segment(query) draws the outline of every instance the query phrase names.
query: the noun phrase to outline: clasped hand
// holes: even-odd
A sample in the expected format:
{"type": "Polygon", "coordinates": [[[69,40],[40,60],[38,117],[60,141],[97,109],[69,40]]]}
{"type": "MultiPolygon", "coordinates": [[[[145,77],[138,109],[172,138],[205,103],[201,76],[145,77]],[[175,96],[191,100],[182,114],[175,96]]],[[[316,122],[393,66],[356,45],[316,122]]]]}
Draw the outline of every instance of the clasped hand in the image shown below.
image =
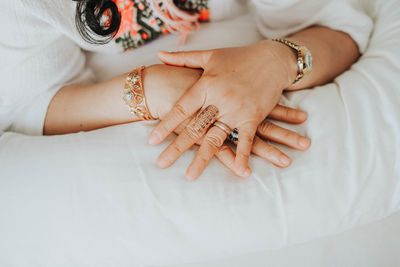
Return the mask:
{"type": "Polygon", "coordinates": [[[290,131],[279,127],[264,119],[269,116],[276,119],[283,119],[290,122],[297,123],[303,122],[306,118],[304,113],[286,109],[276,105],[284,89],[290,86],[294,78],[288,62],[292,59],[282,47],[270,41],[263,41],[249,46],[219,49],[214,50],[170,53],[160,52],[159,57],[166,64],[183,67],[204,69],[200,78],[176,103],[151,133],[149,137],[149,144],[156,145],[160,143],[183,123],[209,106],[217,107],[218,113],[213,121],[220,121],[232,129],[236,128],[239,133],[236,151],[236,155],[224,142],[228,134],[220,128],[211,125],[203,134],[197,135],[189,134],[188,127],[184,128],[177,137],[162,153],[157,162],[160,168],[169,167],[188,149],[197,142],[202,143],[194,159],[186,172],[186,178],[192,180],[197,179],[215,154],[220,158],[223,154],[223,162],[239,176],[246,177],[252,173],[247,163],[251,152],[261,155],[280,167],[287,167],[290,163],[290,159],[271,144],[262,141],[264,137],[282,143],[297,149],[306,150],[309,146],[309,140],[290,131]],[[284,116],[291,113],[295,115],[284,116]]]}

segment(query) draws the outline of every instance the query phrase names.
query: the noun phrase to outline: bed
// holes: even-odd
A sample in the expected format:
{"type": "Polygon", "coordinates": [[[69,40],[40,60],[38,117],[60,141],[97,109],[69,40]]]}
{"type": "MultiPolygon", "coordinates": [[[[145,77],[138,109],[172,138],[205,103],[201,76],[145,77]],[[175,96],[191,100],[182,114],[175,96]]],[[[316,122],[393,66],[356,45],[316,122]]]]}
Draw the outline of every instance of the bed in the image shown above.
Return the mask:
{"type": "MultiPolygon", "coordinates": [[[[168,170],[161,170],[155,167],[156,158],[169,142],[155,148],[146,145],[146,137],[154,126],[154,122],[142,122],[109,127],[95,131],[56,136],[30,136],[9,132],[0,136],[0,266],[166,266],[186,267],[205,266],[379,266],[394,266],[399,263],[400,235],[400,109],[400,90],[397,80],[400,74],[400,2],[396,0],[362,1],[364,10],[374,19],[375,24],[367,52],[352,67],[329,84],[300,92],[286,93],[281,99],[282,104],[305,110],[309,115],[307,122],[301,125],[282,125],[310,137],[312,145],[308,152],[300,152],[281,147],[294,161],[288,169],[279,169],[259,158],[251,157],[252,176],[245,180],[237,179],[214,159],[199,180],[193,183],[183,180],[184,172],[197,150],[192,148],[168,170]]],[[[247,44],[261,39],[252,20],[251,14],[246,14],[233,20],[204,25],[180,50],[200,49],[247,44]]],[[[176,49],[177,41],[175,36],[165,36],[160,40],[120,56],[90,54],[87,64],[94,69],[99,80],[104,80],[139,65],[158,63],[155,52],[161,49],[176,49]]]]}

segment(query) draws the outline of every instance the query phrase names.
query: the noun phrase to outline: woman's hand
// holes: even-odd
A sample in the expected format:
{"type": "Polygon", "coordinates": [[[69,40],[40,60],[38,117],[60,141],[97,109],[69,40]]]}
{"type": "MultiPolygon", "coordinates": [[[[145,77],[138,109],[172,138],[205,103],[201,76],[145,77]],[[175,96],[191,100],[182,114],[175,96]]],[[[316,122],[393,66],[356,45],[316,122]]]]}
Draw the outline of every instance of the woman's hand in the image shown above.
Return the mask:
{"type": "MultiPolygon", "coordinates": [[[[285,145],[294,149],[304,151],[308,149],[310,145],[310,141],[307,137],[302,136],[295,132],[276,125],[269,120],[271,119],[281,121],[293,124],[298,124],[303,123],[308,116],[302,111],[278,105],[276,105],[269,115],[257,128],[257,134],[254,139],[251,152],[260,157],[265,159],[278,167],[288,167],[292,160],[268,140],[285,145]]],[[[216,153],[216,157],[227,167],[235,173],[234,161],[235,159],[235,154],[229,145],[225,143],[221,147],[216,153]]],[[[206,162],[205,165],[199,168],[195,174],[191,176],[185,175],[191,180],[197,179],[203,169],[205,168],[206,162]]],[[[185,127],[190,122],[187,120],[175,129],[176,134],[181,133],[185,127]]],[[[200,146],[204,140],[204,137],[203,137],[195,143],[200,146]]],[[[245,174],[244,177],[246,177],[250,174],[245,174]]]]}
{"type": "Polygon", "coordinates": [[[160,64],[157,64],[146,67],[143,72],[143,85],[149,110],[153,117],[161,119],[170,111],[182,95],[198,81],[202,74],[202,70],[177,67],[160,64]]]}
{"type": "MultiPolygon", "coordinates": [[[[231,128],[236,128],[240,131],[235,162],[235,172],[241,176],[248,176],[250,172],[248,161],[257,128],[277,104],[282,91],[292,83],[297,73],[296,66],[289,63],[296,62],[294,53],[283,45],[270,41],[263,41],[250,46],[201,51],[174,53],[159,53],[161,60],[165,63],[173,65],[204,69],[202,76],[185,94],[174,107],[153,131],[149,137],[149,144],[159,144],[180,124],[201,109],[212,105],[218,108],[219,114],[215,119],[224,123],[231,128]]],[[[187,178],[195,178],[203,170],[215,153],[219,150],[227,136],[225,132],[216,127],[211,127],[205,136],[205,140],[201,146],[187,173],[187,178]]],[[[164,168],[170,166],[178,157],[195,143],[205,132],[195,135],[188,130],[183,132],[175,140],[160,156],[158,160],[158,165],[164,168]]]]}
{"type": "MultiPolygon", "coordinates": [[[[310,140],[307,138],[293,131],[286,129],[274,124],[270,119],[281,121],[293,124],[299,124],[304,122],[307,118],[307,114],[302,111],[278,105],[276,105],[269,115],[257,128],[257,132],[253,142],[251,152],[258,156],[267,160],[276,166],[284,168],[289,166],[292,160],[285,154],[272,144],[269,141],[282,144],[297,150],[306,151],[310,146],[310,140]]],[[[234,165],[235,155],[231,149],[225,143],[220,150],[216,154],[217,158],[225,165],[229,168],[234,171],[234,165]]],[[[245,174],[244,177],[246,177],[251,174],[245,174]]],[[[201,171],[197,173],[200,175],[201,171]]]]}
{"type": "MultiPolygon", "coordinates": [[[[154,65],[146,68],[143,77],[145,92],[150,111],[154,117],[163,119],[181,96],[200,78],[202,71],[195,69],[176,67],[164,65],[154,65]]],[[[271,162],[275,165],[281,167],[287,167],[290,163],[290,158],[264,139],[287,145],[295,149],[305,150],[309,147],[310,141],[294,132],[280,127],[265,119],[257,128],[257,134],[252,145],[252,152],[257,155],[271,162]]],[[[267,118],[292,123],[301,123],[305,121],[307,116],[304,112],[297,110],[277,105],[273,109],[267,118]]],[[[234,152],[226,145],[224,145],[217,153],[218,159],[236,173],[233,162],[234,152]]],[[[189,121],[190,117],[175,129],[175,133],[181,133],[189,121]]],[[[201,145],[203,139],[199,139],[196,144],[201,145]]],[[[194,178],[198,177],[199,173],[194,178]]]]}

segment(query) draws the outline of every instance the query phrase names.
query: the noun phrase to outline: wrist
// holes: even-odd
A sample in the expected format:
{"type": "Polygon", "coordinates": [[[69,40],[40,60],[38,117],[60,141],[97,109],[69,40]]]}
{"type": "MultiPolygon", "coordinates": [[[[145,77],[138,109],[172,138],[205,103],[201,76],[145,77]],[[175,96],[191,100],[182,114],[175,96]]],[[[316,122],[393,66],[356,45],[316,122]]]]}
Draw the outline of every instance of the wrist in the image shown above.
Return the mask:
{"type": "Polygon", "coordinates": [[[200,78],[202,71],[197,69],[186,68],[166,65],[157,64],[146,67],[143,73],[143,86],[144,88],[148,106],[150,112],[154,118],[162,119],[172,108],[181,96],[200,78]]]}
{"type": "Polygon", "coordinates": [[[155,69],[154,69],[156,65],[151,65],[146,67],[143,71],[142,77],[143,85],[143,89],[145,93],[147,103],[149,111],[152,116],[157,119],[159,118],[159,113],[158,106],[159,108],[159,103],[157,103],[157,93],[156,95],[154,88],[158,85],[154,84],[155,78],[154,80],[155,69]]]}
{"type": "Polygon", "coordinates": [[[143,73],[145,69],[145,66],[141,66],[129,72],[125,79],[123,99],[128,106],[131,114],[137,117],[141,120],[156,120],[156,118],[152,116],[148,106],[143,84],[143,73]]]}
{"type": "Polygon", "coordinates": [[[284,44],[270,40],[262,41],[264,46],[267,51],[270,51],[270,55],[273,59],[277,68],[278,73],[280,73],[283,75],[279,75],[280,78],[278,82],[279,86],[282,91],[288,88],[292,85],[296,78],[298,73],[298,69],[297,56],[293,49],[284,44]]]}

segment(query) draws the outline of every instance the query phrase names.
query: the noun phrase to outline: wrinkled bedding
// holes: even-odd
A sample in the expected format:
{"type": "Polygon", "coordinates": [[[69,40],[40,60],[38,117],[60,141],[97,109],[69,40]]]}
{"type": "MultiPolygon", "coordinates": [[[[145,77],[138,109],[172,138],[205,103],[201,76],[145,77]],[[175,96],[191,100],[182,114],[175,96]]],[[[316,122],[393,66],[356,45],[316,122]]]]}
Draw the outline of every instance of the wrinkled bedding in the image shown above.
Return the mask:
{"type": "MultiPolygon", "coordinates": [[[[327,85],[283,95],[280,103],[305,110],[309,115],[307,122],[301,125],[279,124],[308,136],[312,141],[312,147],[305,153],[281,147],[294,160],[290,168],[280,169],[257,157],[251,157],[252,176],[245,180],[237,179],[215,159],[199,180],[192,183],[184,180],[184,173],[195,153],[194,147],[167,170],[159,170],[155,164],[156,158],[169,142],[155,148],[147,145],[146,138],[155,122],[144,122],[115,126],[89,132],[49,137],[35,137],[12,133],[4,133],[0,139],[0,266],[139,266],[180,264],[226,257],[263,250],[280,248],[341,232],[347,229],[383,218],[400,209],[400,89],[398,83],[400,72],[400,1],[365,1],[365,8],[375,21],[375,27],[367,52],[346,72],[327,85]]],[[[180,50],[242,45],[261,39],[249,14],[233,20],[204,25],[180,50]]],[[[91,54],[88,62],[95,70],[99,80],[103,80],[142,64],[158,63],[155,52],[160,49],[176,49],[177,39],[173,36],[165,36],[160,40],[121,56],[91,54]]]]}

